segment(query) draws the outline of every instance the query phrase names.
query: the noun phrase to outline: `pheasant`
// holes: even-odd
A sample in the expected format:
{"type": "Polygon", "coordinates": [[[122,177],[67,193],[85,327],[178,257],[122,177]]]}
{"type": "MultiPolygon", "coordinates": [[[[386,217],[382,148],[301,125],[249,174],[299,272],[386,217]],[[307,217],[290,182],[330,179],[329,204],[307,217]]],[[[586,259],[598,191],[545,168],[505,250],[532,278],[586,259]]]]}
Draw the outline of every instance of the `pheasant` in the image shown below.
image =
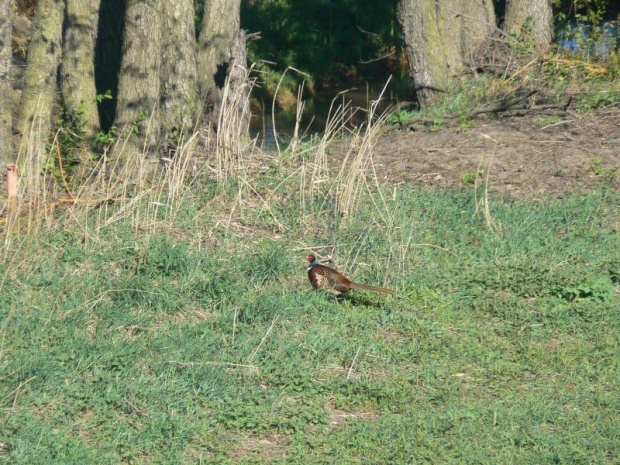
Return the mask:
{"type": "Polygon", "coordinates": [[[332,268],[319,264],[318,259],[312,254],[307,257],[308,263],[308,275],[312,286],[316,289],[330,289],[339,295],[347,293],[350,289],[367,290],[393,294],[395,291],[385,288],[363,284],[353,282],[345,276],[332,268]]]}

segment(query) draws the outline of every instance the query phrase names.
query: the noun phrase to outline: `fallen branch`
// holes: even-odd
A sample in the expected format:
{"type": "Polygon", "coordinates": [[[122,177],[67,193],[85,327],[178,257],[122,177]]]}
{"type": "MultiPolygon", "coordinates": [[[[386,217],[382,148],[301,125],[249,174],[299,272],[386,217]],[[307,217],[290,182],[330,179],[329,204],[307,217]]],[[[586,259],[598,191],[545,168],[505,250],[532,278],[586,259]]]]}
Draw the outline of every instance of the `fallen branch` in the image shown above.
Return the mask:
{"type": "Polygon", "coordinates": [[[570,103],[563,105],[551,105],[537,106],[519,105],[521,104],[537,93],[537,91],[533,90],[523,96],[499,103],[491,107],[483,106],[478,107],[470,112],[459,115],[449,115],[432,118],[424,117],[417,117],[408,119],[391,125],[385,126],[379,131],[379,135],[392,130],[411,126],[415,124],[423,124],[425,125],[446,123],[455,121],[459,121],[464,118],[470,119],[482,114],[491,113],[499,113],[511,110],[524,109],[540,110],[550,108],[566,108],[570,103]]]}
{"type": "Polygon", "coordinates": [[[538,56],[531,60],[527,63],[521,67],[510,76],[500,83],[500,86],[504,86],[511,82],[514,78],[522,74],[530,68],[538,63],[542,63],[544,59],[544,56],[538,56]]]}
{"type": "Polygon", "coordinates": [[[98,206],[104,204],[114,203],[123,199],[119,198],[114,198],[112,197],[96,199],[89,199],[62,197],[57,200],[59,204],[74,204],[93,205],[98,206]]]}
{"type": "Polygon", "coordinates": [[[170,360],[166,362],[172,364],[182,367],[189,367],[212,366],[220,367],[237,368],[242,368],[247,369],[250,371],[258,373],[259,371],[259,367],[254,365],[233,363],[229,362],[186,362],[170,360]]]}
{"type": "Polygon", "coordinates": [[[150,414],[147,412],[139,408],[127,398],[123,398],[123,399],[131,409],[131,410],[137,414],[142,417],[149,418],[150,418],[150,414]]]}
{"type": "Polygon", "coordinates": [[[576,66],[583,66],[586,71],[597,74],[606,74],[608,70],[606,67],[597,64],[584,61],[580,60],[566,59],[554,57],[548,59],[548,61],[575,67],[576,66]]]}

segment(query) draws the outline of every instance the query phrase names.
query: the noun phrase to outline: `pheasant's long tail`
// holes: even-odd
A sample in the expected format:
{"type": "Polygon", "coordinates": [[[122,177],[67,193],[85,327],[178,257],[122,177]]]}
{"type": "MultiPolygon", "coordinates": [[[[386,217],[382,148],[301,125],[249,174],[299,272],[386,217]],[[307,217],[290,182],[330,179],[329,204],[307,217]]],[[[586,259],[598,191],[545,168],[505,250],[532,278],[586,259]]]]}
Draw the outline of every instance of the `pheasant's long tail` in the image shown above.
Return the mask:
{"type": "Polygon", "coordinates": [[[349,286],[353,289],[362,290],[366,290],[380,292],[390,294],[394,294],[395,292],[396,291],[390,289],[369,285],[352,282],[349,286]]]}

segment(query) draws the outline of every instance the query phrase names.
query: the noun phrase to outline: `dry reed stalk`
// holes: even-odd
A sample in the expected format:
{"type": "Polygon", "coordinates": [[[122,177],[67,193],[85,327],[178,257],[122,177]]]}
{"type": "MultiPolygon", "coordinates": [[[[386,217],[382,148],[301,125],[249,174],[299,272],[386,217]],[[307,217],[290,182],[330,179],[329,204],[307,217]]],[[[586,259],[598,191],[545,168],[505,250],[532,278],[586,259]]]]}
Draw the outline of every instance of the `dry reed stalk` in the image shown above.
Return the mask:
{"type": "Polygon", "coordinates": [[[296,103],[296,116],[294,130],[292,139],[289,148],[291,155],[291,159],[295,159],[297,156],[300,143],[299,132],[300,127],[304,109],[306,103],[302,99],[304,86],[305,82],[298,88],[296,103]]]}
{"type": "Polygon", "coordinates": [[[490,205],[488,193],[488,189],[490,172],[494,156],[489,159],[485,181],[484,209],[485,223],[490,230],[495,234],[499,231],[500,225],[494,221],[491,215],[490,209],[490,205]]]}
{"type": "MultiPolygon", "coordinates": [[[[277,134],[277,130],[276,126],[275,117],[276,114],[275,107],[277,100],[277,95],[284,79],[288,71],[294,71],[299,74],[304,76],[309,77],[309,75],[293,67],[288,66],[283,72],[279,80],[275,90],[274,95],[272,102],[272,125],[276,147],[278,152],[278,155],[281,156],[281,151],[277,134]]],[[[299,100],[299,93],[298,98],[299,100]]]]}
{"type": "Polygon", "coordinates": [[[271,332],[275,324],[279,318],[279,314],[275,316],[266,332],[262,339],[258,345],[249,357],[246,363],[246,365],[251,365],[252,362],[254,358],[258,353],[263,344],[266,340],[271,332]]]}
{"type": "Polygon", "coordinates": [[[491,166],[495,155],[497,151],[498,142],[487,134],[479,133],[483,137],[492,140],[496,143],[493,155],[488,160],[485,176],[484,195],[482,199],[478,199],[477,191],[480,186],[478,179],[478,174],[479,172],[485,157],[484,153],[480,158],[475,177],[474,184],[474,198],[475,210],[473,216],[477,216],[481,205],[485,221],[486,226],[496,235],[501,228],[501,225],[495,222],[491,216],[488,189],[491,166]]]}

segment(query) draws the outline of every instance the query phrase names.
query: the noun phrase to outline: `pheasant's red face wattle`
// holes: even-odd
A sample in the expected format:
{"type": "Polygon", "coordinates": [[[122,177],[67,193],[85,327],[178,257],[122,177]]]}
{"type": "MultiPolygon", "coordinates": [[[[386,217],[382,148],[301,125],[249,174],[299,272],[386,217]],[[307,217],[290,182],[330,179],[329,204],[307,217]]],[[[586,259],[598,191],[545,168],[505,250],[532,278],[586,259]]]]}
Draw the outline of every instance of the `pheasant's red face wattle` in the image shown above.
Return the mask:
{"type": "Polygon", "coordinates": [[[314,255],[310,254],[307,258],[308,263],[311,264],[314,260],[314,255]]]}

